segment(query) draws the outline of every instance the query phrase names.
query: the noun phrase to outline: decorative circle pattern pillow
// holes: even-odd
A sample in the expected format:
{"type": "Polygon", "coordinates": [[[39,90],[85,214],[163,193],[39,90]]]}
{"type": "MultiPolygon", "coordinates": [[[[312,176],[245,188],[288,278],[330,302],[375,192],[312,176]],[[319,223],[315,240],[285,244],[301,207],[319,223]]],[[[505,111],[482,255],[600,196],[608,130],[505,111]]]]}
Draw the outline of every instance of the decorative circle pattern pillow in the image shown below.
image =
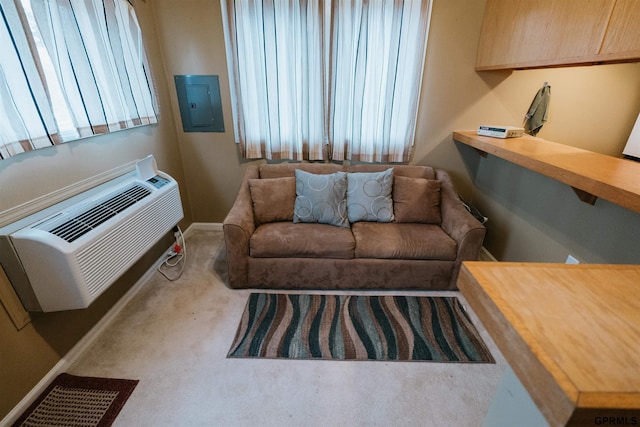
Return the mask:
{"type": "Polygon", "coordinates": [[[296,194],[293,223],[323,223],[347,228],[350,226],[347,217],[346,202],[347,176],[346,172],[336,172],[332,174],[314,174],[297,169],[295,173],[296,181],[296,194]]]}
{"type": "Polygon", "coordinates": [[[384,171],[373,173],[348,173],[347,178],[348,182],[347,197],[347,209],[349,221],[353,223],[361,221],[380,222],[390,222],[394,220],[393,201],[391,196],[393,187],[393,167],[384,171]]]}

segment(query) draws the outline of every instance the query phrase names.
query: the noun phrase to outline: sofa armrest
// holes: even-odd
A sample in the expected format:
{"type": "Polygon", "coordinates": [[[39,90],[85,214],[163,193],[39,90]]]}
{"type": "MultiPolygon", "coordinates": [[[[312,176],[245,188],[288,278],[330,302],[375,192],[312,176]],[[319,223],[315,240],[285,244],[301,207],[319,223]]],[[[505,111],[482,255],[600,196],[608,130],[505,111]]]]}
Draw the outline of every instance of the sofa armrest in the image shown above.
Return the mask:
{"type": "Polygon", "coordinates": [[[451,238],[455,240],[458,246],[458,250],[456,258],[456,264],[451,279],[450,285],[451,289],[456,289],[456,283],[458,272],[463,261],[476,260],[481,249],[486,232],[486,228],[467,210],[458,195],[448,174],[442,170],[436,170],[436,177],[441,183],[441,208],[442,222],[441,227],[451,238]]]}
{"type": "Polygon", "coordinates": [[[256,227],[254,219],[252,200],[249,187],[248,180],[259,177],[258,166],[249,166],[245,172],[242,182],[234,203],[223,222],[223,228],[226,250],[229,282],[229,286],[233,288],[246,287],[248,283],[249,241],[256,227]]]}

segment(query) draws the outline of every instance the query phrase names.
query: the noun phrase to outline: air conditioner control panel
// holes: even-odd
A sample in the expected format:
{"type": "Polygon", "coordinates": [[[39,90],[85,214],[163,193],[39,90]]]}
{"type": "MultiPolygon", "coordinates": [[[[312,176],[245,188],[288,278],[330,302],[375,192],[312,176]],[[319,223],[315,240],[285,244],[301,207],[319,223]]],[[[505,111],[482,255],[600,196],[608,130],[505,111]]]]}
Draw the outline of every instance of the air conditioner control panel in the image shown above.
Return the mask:
{"type": "Polygon", "coordinates": [[[145,181],[149,183],[158,189],[170,183],[168,180],[157,175],[155,176],[150,178],[145,181]]]}

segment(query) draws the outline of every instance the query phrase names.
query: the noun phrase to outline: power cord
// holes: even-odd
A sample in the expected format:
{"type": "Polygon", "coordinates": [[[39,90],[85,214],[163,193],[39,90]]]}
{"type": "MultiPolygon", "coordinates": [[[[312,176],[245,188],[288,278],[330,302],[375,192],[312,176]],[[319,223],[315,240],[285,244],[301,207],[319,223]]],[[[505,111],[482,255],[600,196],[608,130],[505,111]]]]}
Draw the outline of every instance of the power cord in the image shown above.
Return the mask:
{"type": "Polygon", "coordinates": [[[179,226],[176,226],[177,231],[174,231],[174,233],[176,240],[174,245],[171,250],[167,253],[166,258],[158,267],[158,271],[167,279],[171,281],[175,281],[181,276],[186,264],[186,242],[183,234],[179,226]],[[176,277],[169,277],[166,271],[175,267],[181,265],[176,277]]]}

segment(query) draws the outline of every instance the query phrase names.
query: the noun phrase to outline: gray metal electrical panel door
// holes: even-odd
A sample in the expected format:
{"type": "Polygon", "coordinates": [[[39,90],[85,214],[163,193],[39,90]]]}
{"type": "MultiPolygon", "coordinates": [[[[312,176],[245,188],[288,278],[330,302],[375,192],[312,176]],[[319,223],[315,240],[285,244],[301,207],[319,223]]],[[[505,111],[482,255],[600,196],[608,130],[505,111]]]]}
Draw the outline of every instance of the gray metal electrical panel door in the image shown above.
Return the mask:
{"type": "Polygon", "coordinates": [[[206,75],[176,75],[174,76],[183,128],[184,132],[224,132],[224,125],[220,95],[218,76],[206,75]]]}

